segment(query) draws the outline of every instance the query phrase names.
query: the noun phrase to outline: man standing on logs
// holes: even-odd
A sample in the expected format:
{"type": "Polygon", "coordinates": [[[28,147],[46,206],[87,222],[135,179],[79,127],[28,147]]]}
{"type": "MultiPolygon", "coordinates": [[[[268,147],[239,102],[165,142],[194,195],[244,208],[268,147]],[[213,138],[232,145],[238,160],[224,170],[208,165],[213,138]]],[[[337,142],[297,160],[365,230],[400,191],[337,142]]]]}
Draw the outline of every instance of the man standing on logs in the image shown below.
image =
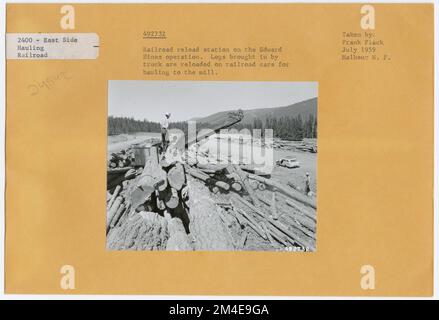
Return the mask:
{"type": "Polygon", "coordinates": [[[305,194],[308,195],[311,191],[310,185],[311,183],[310,176],[308,172],[306,172],[305,189],[305,194]]]}
{"type": "Polygon", "coordinates": [[[162,142],[163,152],[165,152],[168,145],[168,135],[169,119],[171,114],[168,112],[167,112],[162,122],[161,123],[161,130],[162,142]]]}

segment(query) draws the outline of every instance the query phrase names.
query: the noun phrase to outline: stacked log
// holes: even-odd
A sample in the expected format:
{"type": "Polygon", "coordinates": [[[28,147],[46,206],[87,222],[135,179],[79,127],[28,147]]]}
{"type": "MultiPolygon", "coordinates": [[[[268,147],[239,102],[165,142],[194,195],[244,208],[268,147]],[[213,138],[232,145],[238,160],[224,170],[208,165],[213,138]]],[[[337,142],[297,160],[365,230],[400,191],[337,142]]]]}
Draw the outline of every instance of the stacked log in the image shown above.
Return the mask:
{"type": "Polygon", "coordinates": [[[299,202],[314,209],[316,209],[316,204],[314,199],[306,196],[294,189],[290,188],[287,187],[272,179],[268,179],[254,174],[248,174],[249,178],[263,183],[273,188],[277,189],[281,192],[299,202]]]}
{"type": "Polygon", "coordinates": [[[141,247],[160,247],[169,250],[189,250],[191,245],[187,238],[188,229],[187,206],[188,194],[185,168],[181,162],[166,163],[154,161],[149,158],[140,174],[135,175],[129,174],[124,181],[125,183],[117,185],[114,189],[113,193],[109,193],[107,199],[107,216],[106,229],[109,236],[108,244],[113,249],[131,249],[141,247]],[[150,242],[148,236],[144,234],[145,229],[157,233],[161,236],[150,234],[160,243],[143,245],[143,241],[150,242]],[[151,215],[158,217],[144,224],[140,223],[151,215]],[[163,222],[165,213],[170,214],[171,220],[163,222]],[[120,242],[122,238],[127,239],[122,246],[120,242]],[[127,232],[132,233],[130,237],[127,232]],[[158,223],[158,227],[153,225],[158,223]]]}
{"type": "Polygon", "coordinates": [[[283,245],[287,242],[294,246],[298,245],[306,250],[311,250],[311,251],[315,249],[315,239],[310,236],[305,232],[297,225],[291,225],[291,228],[279,221],[274,220],[272,216],[268,215],[263,209],[256,207],[246,200],[241,197],[233,196],[234,202],[235,207],[246,207],[253,213],[253,217],[257,222],[259,227],[263,222],[267,227],[271,236],[279,240],[283,245]]]}
{"type": "Polygon", "coordinates": [[[108,168],[114,169],[117,168],[123,168],[128,167],[132,165],[134,160],[134,152],[132,148],[128,148],[127,150],[121,150],[120,152],[116,153],[112,153],[108,161],[108,168]]]}
{"type": "Polygon", "coordinates": [[[143,168],[119,167],[111,169],[119,175],[107,189],[107,210],[106,227],[108,248],[118,250],[258,250],[262,245],[265,250],[284,250],[292,247],[307,251],[316,249],[316,201],[289,185],[285,186],[253,166],[210,162],[208,150],[197,152],[190,148],[185,163],[176,155],[163,154],[160,161],[147,160],[143,168]]]}
{"type": "Polygon", "coordinates": [[[273,143],[273,147],[277,149],[289,150],[293,150],[297,151],[298,150],[306,152],[317,153],[317,140],[315,139],[305,139],[299,143],[295,142],[285,141],[279,140],[281,141],[276,141],[273,143]]]}
{"type": "MultiPolygon", "coordinates": [[[[190,176],[204,183],[214,195],[228,194],[230,199],[230,205],[220,203],[242,228],[241,238],[239,238],[235,247],[243,249],[239,246],[248,242],[249,232],[268,242],[273,248],[280,249],[286,247],[298,247],[305,251],[314,250],[316,239],[315,235],[316,231],[315,211],[316,207],[315,199],[304,195],[298,191],[273,179],[268,175],[246,165],[218,164],[210,163],[206,157],[199,154],[191,156],[199,160],[191,165],[187,163],[186,170],[190,176]]],[[[220,216],[226,225],[231,225],[221,214],[220,216]]]]}
{"type": "Polygon", "coordinates": [[[202,171],[195,168],[189,168],[188,171],[190,175],[198,179],[203,181],[207,184],[213,186],[215,186],[227,192],[230,188],[230,184],[226,182],[218,180],[206,173],[202,171]]]}

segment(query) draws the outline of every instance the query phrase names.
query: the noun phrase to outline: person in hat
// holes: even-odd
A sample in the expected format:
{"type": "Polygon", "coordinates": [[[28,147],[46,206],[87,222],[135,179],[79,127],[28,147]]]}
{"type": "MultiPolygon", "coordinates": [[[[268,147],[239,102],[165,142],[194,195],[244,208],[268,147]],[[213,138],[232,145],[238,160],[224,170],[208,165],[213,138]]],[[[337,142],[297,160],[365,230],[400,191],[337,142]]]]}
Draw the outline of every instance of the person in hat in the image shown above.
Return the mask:
{"type": "Polygon", "coordinates": [[[309,172],[306,172],[305,189],[305,194],[308,195],[311,191],[310,186],[311,182],[309,172]]]}
{"type": "Polygon", "coordinates": [[[166,111],[165,116],[161,123],[161,127],[162,143],[163,150],[165,151],[168,145],[168,133],[169,123],[169,119],[171,115],[168,111],[167,113],[166,111]]]}

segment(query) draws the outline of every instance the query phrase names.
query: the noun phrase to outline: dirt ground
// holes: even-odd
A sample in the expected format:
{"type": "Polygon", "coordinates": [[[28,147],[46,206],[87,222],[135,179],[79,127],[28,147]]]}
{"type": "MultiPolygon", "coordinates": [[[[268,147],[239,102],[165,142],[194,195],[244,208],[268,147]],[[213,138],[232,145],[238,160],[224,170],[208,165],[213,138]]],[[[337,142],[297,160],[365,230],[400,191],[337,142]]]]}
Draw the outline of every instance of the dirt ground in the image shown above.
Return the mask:
{"type": "Polygon", "coordinates": [[[279,166],[275,166],[271,177],[286,185],[288,181],[292,181],[295,185],[301,187],[303,190],[305,186],[305,178],[306,172],[309,172],[311,179],[311,189],[315,194],[317,191],[316,179],[317,177],[317,153],[304,152],[300,151],[282,150],[274,149],[274,159],[277,160],[284,157],[289,156],[296,157],[300,164],[300,168],[287,168],[279,166]]]}

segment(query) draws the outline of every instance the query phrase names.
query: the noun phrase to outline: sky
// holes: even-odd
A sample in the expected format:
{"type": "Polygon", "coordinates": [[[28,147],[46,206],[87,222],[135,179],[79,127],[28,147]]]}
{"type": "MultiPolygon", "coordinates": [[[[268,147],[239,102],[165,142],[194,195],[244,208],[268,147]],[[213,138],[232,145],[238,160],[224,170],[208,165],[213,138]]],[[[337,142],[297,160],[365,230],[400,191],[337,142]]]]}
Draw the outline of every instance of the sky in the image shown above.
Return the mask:
{"type": "Polygon", "coordinates": [[[136,80],[110,80],[108,92],[108,114],[112,116],[118,116],[133,117],[138,120],[161,121],[167,111],[171,113],[171,121],[184,121],[194,118],[207,116],[217,112],[240,109],[252,109],[285,106],[318,96],[318,82],[248,82],[226,81],[158,81],[136,80]]]}

